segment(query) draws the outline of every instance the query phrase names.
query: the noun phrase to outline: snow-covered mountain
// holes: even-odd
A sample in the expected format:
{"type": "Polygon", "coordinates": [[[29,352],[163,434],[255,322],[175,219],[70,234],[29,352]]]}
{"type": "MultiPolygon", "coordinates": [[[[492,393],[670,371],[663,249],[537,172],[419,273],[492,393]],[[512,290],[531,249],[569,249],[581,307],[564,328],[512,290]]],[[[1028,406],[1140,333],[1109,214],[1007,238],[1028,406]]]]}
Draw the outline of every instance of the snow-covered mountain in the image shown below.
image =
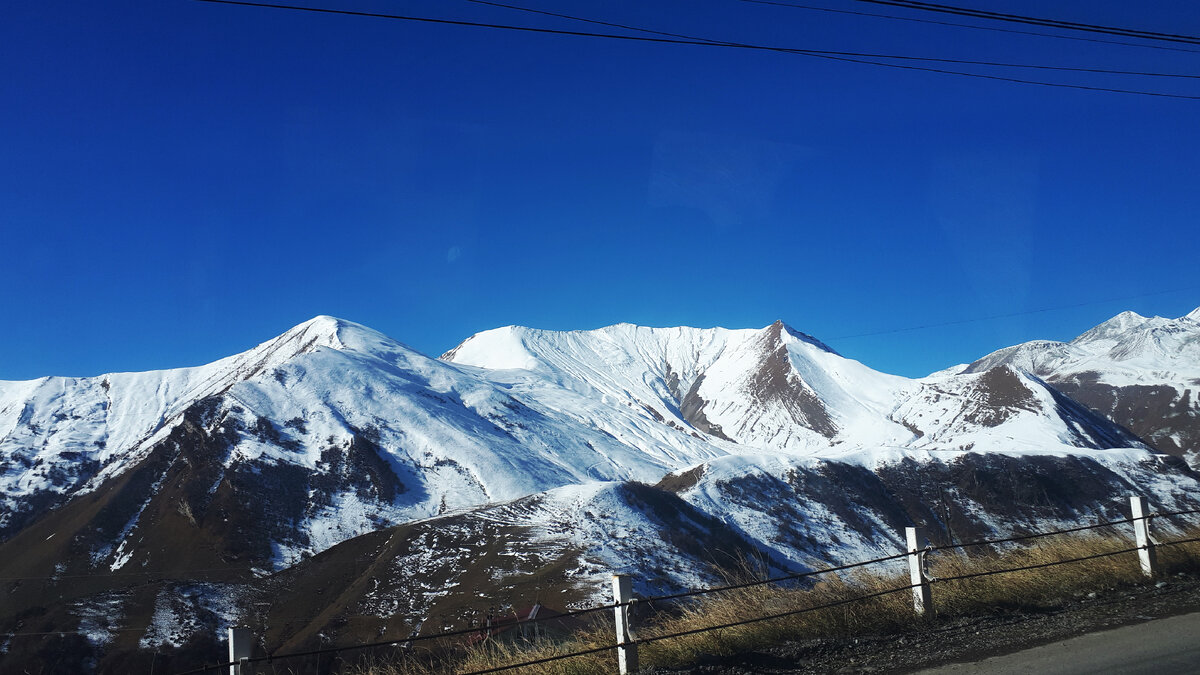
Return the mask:
{"type": "MultiPolygon", "coordinates": [[[[377,635],[438,611],[461,618],[473,599],[534,583],[538,594],[552,587],[565,601],[590,599],[607,570],[636,571],[645,591],[712,581],[715,550],[761,560],[786,571],[895,549],[898,528],[914,521],[951,536],[1005,533],[1111,511],[1134,488],[1169,508],[1194,501],[1196,477],[1184,464],[1155,455],[1134,435],[1067,396],[1025,357],[986,359],[962,370],[914,380],[880,373],[779,322],[758,330],[651,328],[626,324],[568,333],[509,326],[475,335],[436,360],[361,325],[319,316],[247,352],[203,366],[154,372],[0,383],[0,576],[10,581],[0,629],[45,632],[88,626],[101,613],[123,626],[66,649],[84,659],[168,644],[180,654],[211,648],[208,632],[237,616],[258,622],[277,644],[297,644],[344,630],[332,616],[284,629],[254,602],[308,607],[331,587],[340,607],[378,618],[353,624],[377,635]],[[41,586],[23,581],[48,576],[63,600],[46,609],[41,586]],[[129,575],[159,580],[129,588],[129,575]]],[[[1164,329],[1153,341],[1158,366],[1197,344],[1164,329]]],[[[1127,327],[1096,332],[1087,342],[1121,344],[1127,327]]],[[[1122,362],[1139,377],[1161,378],[1131,356],[1122,362]]],[[[42,646],[19,662],[38,663],[52,646],[42,646]]],[[[24,646],[0,644],[13,663],[24,646]]],[[[1171,377],[1192,377],[1182,364],[1171,377]]]]}
{"type": "MultiPolygon", "coordinates": [[[[268,495],[247,497],[268,521],[269,535],[254,556],[276,568],[378,527],[593,480],[657,481],[663,474],[723,456],[767,452],[828,455],[884,446],[940,450],[966,448],[1000,452],[1138,446],[1138,440],[1107,426],[1029,376],[1005,368],[915,381],[879,373],[778,322],[762,330],[661,329],[622,325],[597,330],[562,333],[511,327],[475,335],[437,361],[361,325],[320,316],[240,355],[196,368],[80,379],[58,378],[0,384],[1,533],[14,533],[32,518],[73,496],[88,494],[149,460],[186,468],[184,511],[199,525],[212,502],[245,482],[286,485],[268,495]]],[[[105,539],[92,554],[116,569],[127,563],[141,510],[129,512],[114,543],[105,539]]],[[[151,479],[138,503],[147,509],[163,486],[163,475],[151,479]]]]}
{"type": "MultiPolygon", "coordinates": [[[[329,317],[317,317],[248,352],[198,368],[77,379],[57,378],[0,384],[0,488],[0,532],[12,533],[38,514],[72,496],[87,494],[154,457],[168,455],[167,464],[184,464],[198,482],[186,503],[192,518],[199,519],[214,496],[246,474],[288,485],[288,490],[267,495],[277,511],[287,499],[287,524],[271,541],[276,566],[377,527],[433,515],[444,510],[509,499],[584,480],[656,480],[667,470],[722,454],[702,439],[644,420],[646,412],[598,408],[588,416],[578,411],[589,404],[580,398],[568,415],[551,406],[531,407],[510,392],[511,383],[490,380],[483,372],[426,357],[368,328],[329,317]],[[191,458],[202,445],[205,455],[191,458]]],[[[139,517],[131,512],[125,535],[131,535],[139,517]]]]}
{"type": "Polygon", "coordinates": [[[939,450],[969,448],[999,452],[1140,446],[1139,441],[1073,404],[1035,378],[1007,366],[915,380],[881,373],[838,354],[817,340],[779,322],[760,330],[652,328],[623,324],[591,331],[558,332],[509,327],[477,334],[443,356],[444,360],[485,368],[491,380],[505,383],[533,405],[542,405],[594,417],[595,403],[642,412],[670,428],[704,433],[721,454],[747,454],[765,451],[815,455],[835,455],[867,448],[896,447],[939,450]],[[563,390],[583,397],[569,405],[563,401],[563,390]]]}
{"type": "Polygon", "coordinates": [[[1069,342],[1033,341],[994,352],[965,367],[963,373],[979,372],[1000,366],[1010,366],[1041,378],[1057,389],[1133,432],[1161,452],[1188,457],[1194,466],[1200,463],[1200,384],[1200,312],[1199,308],[1180,318],[1144,317],[1132,312],[1124,312],[1082,334],[1069,342]]]}

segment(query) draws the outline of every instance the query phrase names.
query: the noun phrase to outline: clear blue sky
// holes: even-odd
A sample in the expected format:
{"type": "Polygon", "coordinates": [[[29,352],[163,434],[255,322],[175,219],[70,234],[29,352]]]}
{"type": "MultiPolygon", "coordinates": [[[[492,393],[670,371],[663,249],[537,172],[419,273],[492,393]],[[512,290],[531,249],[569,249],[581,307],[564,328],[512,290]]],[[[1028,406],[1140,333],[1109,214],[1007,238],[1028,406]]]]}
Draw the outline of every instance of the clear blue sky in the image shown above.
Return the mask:
{"type": "MultiPolygon", "coordinates": [[[[1067,339],[1123,309],[1177,317],[1200,305],[1200,102],[1032,86],[846,63],[782,53],[615,41],[168,0],[38,1],[0,8],[0,312],[0,380],[196,365],[245,349],[319,313],[362,322],[434,356],[476,331],[512,323],[555,329],[591,328],[623,321],[651,325],[761,327],[779,318],[879,370],[916,376],[1033,338],[1067,339]]],[[[1200,74],[1200,53],[1050,39],[721,0],[527,2],[526,6],[724,40],[818,49],[1200,74]]],[[[961,2],[973,7],[1200,36],[1200,2],[961,2]]],[[[455,1],[328,0],[315,6],[605,32],[611,29],[455,1]]],[[[974,69],[1019,77],[1200,95],[1200,81],[974,69]]],[[[823,7],[950,21],[963,20],[843,0],[810,0],[823,7]]]]}

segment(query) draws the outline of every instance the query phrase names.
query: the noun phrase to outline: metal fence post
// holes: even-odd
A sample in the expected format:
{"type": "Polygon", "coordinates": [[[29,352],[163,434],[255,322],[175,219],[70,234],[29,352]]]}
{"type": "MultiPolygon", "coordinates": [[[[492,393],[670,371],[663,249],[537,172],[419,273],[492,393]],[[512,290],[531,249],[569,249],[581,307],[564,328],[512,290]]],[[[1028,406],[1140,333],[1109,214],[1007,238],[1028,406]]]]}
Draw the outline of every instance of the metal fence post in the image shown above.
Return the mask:
{"type": "Polygon", "coordinates": [[[230,666],[230,675],[249,675],[249,664],[242,661],[252,656],[253,646],[253,637],[249,628],[241,627],[230,627],[228,631],[229,647],[229,662],[240,662],[230,666]]]}
{"type": "Polygon", "coordinates": [[[613,592],[614,602],[618,605],[615,609],[615,620],[619,674],[624,675],[638,671],[638,658],[637,645],[633,642],[630,623],[630,603],[633,599],[632,590],[632,581],[630,576],[613,574],[613,592]]]}
{"type": "Polygon", "coordinates": [[[1146,577],[1154,577],[1157,571],[1157,562],[1156,551],[1149,530],[1149,511],[1146,497],[1131,495],[1130,500],[1136,544],[1142,571],[1146,577]]]}
{"type": "Polygon", "coordinates": [[[909,565],[913,596],[914,610],[917,615],[923,615],[932,608],[932,600],[930,584],[923,571],[923,554],[921,550],[921,542],[926,540],[924,528],[906,527],[907,550],[909,554],[907,558],[909,565]]]}

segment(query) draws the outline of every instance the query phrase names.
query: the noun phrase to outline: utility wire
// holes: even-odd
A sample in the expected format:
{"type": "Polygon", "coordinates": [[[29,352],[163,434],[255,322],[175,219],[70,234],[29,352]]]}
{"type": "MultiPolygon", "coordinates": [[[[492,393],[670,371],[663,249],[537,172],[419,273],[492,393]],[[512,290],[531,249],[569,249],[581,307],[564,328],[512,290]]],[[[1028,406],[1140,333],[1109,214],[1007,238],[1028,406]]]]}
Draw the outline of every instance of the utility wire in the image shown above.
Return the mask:
{"type": "MultiPolygon", "coordinates": [[[[248,663],[253,663],[321,655],[373,648],[415,643],[454,637],[485,634],[489,629],[485,626],[477,626],[469,628],[386,640],[339,647],[329,647],[298,652],[276,653],[248,659],[248,663]]],[[[559,620],[617,608],[624,605],[617,603],[612,603],[527,619],[519,620],[516,625],[526,625],[559,620]]],[[[191,675],[211,670],[223,668],[237,664],[237,662],[224,662],[203,666],[177,675],[191,675]]]]}
{"type": "Polygon", "coordinates": [[[974,542],[939,546],[931,546],[929,550],[947,550],[960,549],[1001,544],[1072,533],[1130,523],[1140,519],[1129,518],[1124,520],[1111,521],[1048,532],[1041,532],[1004,538],[978,541],[974,542]]]}
{"type": "Polygon", "coordinates": [[[1200,50],[1163,45],[1138,43],[1085,37],[1074,35],[1065,35],[1005,28],[994,26],[984,26],[913,17],[907,17],[869,12],[813,6],[773,0],[738,0],[742,2],[848,15],[873,17],[891,20],[937,25],[1022,35],[1077,41],[1192,53],[1200,53],[1200,50]]]}
{"type": "Polygon", "coordinates": [[[1133,94],[1160,97],[1200,100],[1200,96],[1196,96],[1114,88],[1051,82],[1004,76],[974,73],[922,66],[882,62],[866,59],[853,58],[796,50],[778,50],[833,60],[901,69],[962,76],[1014,83],[1115,93],[1133,94]]]}
{"type": "Polygon", "coordinates": [[[821,610],[902,592],[920,586],[921,584],[908,585],[809,607],[735,621],[723,624],[633,640],[632,644],[641,644],[680,637],[733,627],[821,610]]]}
{"type": "Polygon", "coordinates": [[[1083,23],[972,9],[955,6],[906,0],[855,0],[859,2],[970,17],[1080,31],[1190,44],[1200,44],[1200,37],[1143,30],[1083,23]]]}
{"type": "MultiPolygon", "coordinates": [[[[821,610],[890,595],[919,587],[922,584],[911,584],[881,591],[804,608],[689,630],[637,639],[628,644],[637,645],[692,635],[821,610]]],[[[1057,561],[935,579],[930,582],[947,582],[1030,570],[1097,559],[1139,551],[1146,547],[1134,547],[1114,551],[1057,561]]],[[[614,649],[622,645],[609,645],[602,647],[482,670],[470,672],[464,675],[480,675],[523,667],[614,649]]],[[[1196,538],[1161,545],[1189,543],[1200,539],[1196,538]]],[[[1108,523],[1089,527],[1104,527],[1108,523]]]]}
{"type": "Polygon", "coordinates": [[[1200,542],[1200,537],[1195,537],[1179,540],[1160,542],[1154,545],[1157,547],[1170,546],[1174,545],[1178,545],[1190,543],[1200,542]]]}
{"type": "Polygon", "coordinates": [[[572,653],[556,655],[540,659],[468,672],[462,675],[480,675],[536,665],[548,662],[615,649],[624,646],[632,646],[697,634],[806,613],[906,591],[919,585],[914,584],[820,605],[758,617],[668,634],[636,639],[624,645],[614,644],[572,653]]]}
{"type": "MultiPolygon", "coordinates": [[[[1200,79],[1200,75],[1191,74],[1169,73],[1058,66],[940,58],[903,55],[791,48],[778,47],[777,50],[810,55],[822,55],[931,62],[965,65],[978,65],[996,67],[1036,69],[1058,71],[1194,79],[1200,79]]],[[[550,16],[586,23],[620,28],[648,34],[698,41],[718,46],[741,47],[749,47],[750,45],[655,30],[535,9],[485,0],[465,0],[473,3],[550,16]]]]}
{"type": "Polygon", "coordinates": [[[580,656],[603,652],[621,647],[624,645],[613,644],[580,651],[563,654],[555,655],[521,663],[499,666],[486,669],[466,672],[460,675],[482,675],[552,662],[580,656]]]}
{"type": "Polygon", "coordinates": [[[936,583],[963,580],[982,577],[1024,571],[1091,560],[1134,552],[1148,548],[1143,546],[1122,549],[1086,556],[1044,563],[1034,564],[1012,568],[971,573],[947,577],[940,577],[930,580],[931,583],[936,583]]]}
{"type": "Polygon", "coordinates": [[[842,340],[890,334],[987,321],[1005,318],[1010,318],[1040,313],[1098,305],[1112,302],[1156,296],[1198,289],[1199,285],[1167,290],[1079,303],[1001,314],[913,326],[832,337],[828,341],[842,340]]]}
{"type": "MultiPolygon", "coordinates": [[[[914,552],[905,552],[889,556],[806,573],[773,579],[646,598],[625,603],[615,603],[591,607],[562,614],[520,621],[519,625],[553,620],[642,603],[701,595],[843,570],[910,556],[914,552]]],[[[914,588],[921,584],[914,584],[836,601],[830,603],[718,625],[634,640],[631,644],[647,643],[732,627],[804,613],[888,595],[914,588]]],[[[252,663],[326,654],[384,646],[389,646],[485,632],[487,627],[475,627],[442,633],[340,647],[334,647],[249,658],[247,662],[252,663]]],[[[1102,558],[1138,551],[1148,547],[1141,546],[1051,562],[937,578],[930,581],[940,583],[1049,567],[1102,558]]],[[[1116,521],[1108,521],[1066,529],[1001,539],[983,540],[955,545],[930,547],[924,550],[936,551],[989,545],[1096,529],[1132,522],[1139,519],[1130,518],[1116,521]]],[[[469,675],[479,675],[549,662],[608,650],[620,645],[602,647],[474,672],[469,675]]],[[[203,666],[180,674],[188,675],[237,665],[236,660],[203,666]]],[[[1170,512],[1153,513],[1150,517],[1165,517],[1200,513],[1200,508],[1170,512]]],[[[1159,546],[1178,545],[1200,541],[1199,537],[1155,544],[1159,546]]]]}
{"type": "Polygon", "coordinates": [[[1191,515],[1200,513],[1200,509],[1190,509],[1188,510],[1182,510],[1170,512],[1157,512],[1150,514],[1150,517],[1171,517],[1183,515],[1191,515]]]}
{"type": "Polygon", "coordinates": [[[801,573],[710,588],[700,589],[649,597],[638,601],[648,603],[659,601],[673,600],[758,586],[802,579],[876,564],[906,558],[911,554],[904,552],[874,559],[852,563],[801,573]]]}
{"type": "Polygon", "coordinates": [[[770,46],[706,40],[613,34],[542,28],[537,27],[389,14],[255,2],[240,0],[195,0],[198,2],[310,12],[317,13],[391,19],[427,23],[511,30],[526,32],[624,40],[631,41],[736,48],[795,54],[838,61],[1007,82],[1052,87],[1192,100],[1200,100],[1199,96],[1043,81],[912,65],[875,61],[871,58],[889,58],[884,56],[860,58],[815,50],[784,48],[770,46]]]}
{"type": "Polygon", "coordinates": [[[714,44],[723,44],[722,42],[673,33],[593,19],[552,12],[486,0],[465,0],[472,3],[509,9],[517,11],[561,18],[597,25],[619,28],[649,34],[693,40],[701,40],[714,44]]]}

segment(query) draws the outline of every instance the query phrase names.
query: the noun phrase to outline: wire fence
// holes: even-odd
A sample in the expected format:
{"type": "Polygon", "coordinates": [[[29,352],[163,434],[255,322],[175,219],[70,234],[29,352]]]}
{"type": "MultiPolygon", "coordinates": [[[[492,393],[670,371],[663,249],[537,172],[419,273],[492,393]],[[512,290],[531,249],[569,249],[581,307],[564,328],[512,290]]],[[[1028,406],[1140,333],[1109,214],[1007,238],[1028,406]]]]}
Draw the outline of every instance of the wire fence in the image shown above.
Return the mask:
{"type": "MultiPolygon", "coordinates": [[[[339,647],[333,647],[255,657],[203,666],[195,669],[182,672],[176,675],[194,675],[244,663],[250,664],[297,658],[301,658],[381,647],[405,646],[449,638],[486,635],[489,629],[485,626],[386,640],[339,647]]],[[[528,625],[582,616],[619,608],[624,603],[611,603],[602,605],[521,620],[519,625],[528,625]]]]}
{"type": "MultiPolygon", "coordinates": [[[[923,581],[811,606],[671,633],[649,636],[566,653],[466,672],[461,675],[481,675],[527,667],[619,649],[673,639],[814,612],[914,590],[925,584],[947,583],[1045,568],[1140,552],[1153,548],[1200,542],[1200,536],[1167,541],[1153,541],[1147,544],[1055,561],[934,578],[922,572],[923,581]]],[[[518,620],[521,626],[582,616],[646,604],[686,599],[760,586],[802,580],[927,554],[931,552],[994,546],[1091,531],[1155,519],[1200,514],[1198,509],[1150,513],[1140,517],[1128,518],[1024,535],[934,546],[826,568],[750,581],[651,596],[518,620]]],[[[254,657],[212,664],[175,674],[180,675],[196,675],[244,664],[268,663],[284,660],[341,653],[378,647],[405,646],[456,637],[485,636],[490,632],[486,626],[391,640],[254,657]]]]}
{"type": "Polygon", "coordinates": [[[675,600],[742,589],[757,586],[775,584],[818,576],[906,558],[909,553],[901,553],[888,556],[805,572],[714,587],[648,597],[638,600],[646,603],[675,600]]]}

